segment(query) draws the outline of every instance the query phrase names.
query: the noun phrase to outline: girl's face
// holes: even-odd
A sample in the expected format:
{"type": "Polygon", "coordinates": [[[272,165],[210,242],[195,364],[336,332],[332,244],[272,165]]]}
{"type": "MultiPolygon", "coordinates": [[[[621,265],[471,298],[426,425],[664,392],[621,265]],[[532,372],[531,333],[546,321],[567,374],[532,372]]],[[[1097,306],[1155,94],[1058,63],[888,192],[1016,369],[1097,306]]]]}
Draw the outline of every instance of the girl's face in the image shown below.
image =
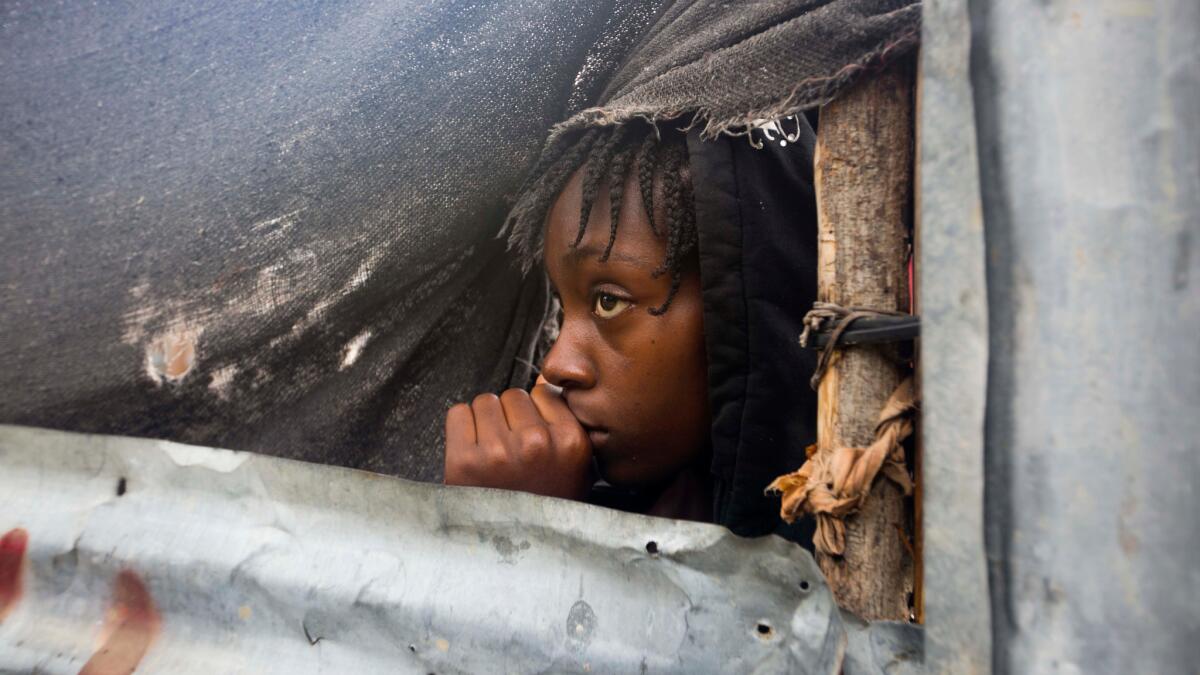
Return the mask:
{"type": "Polygon", "coordinates": [[[629,486],[667,481],[697,457],[707,445],[710,425],[700,279],[692,261],[668,310],[658,317],[647,312],[665,302],[671,285],[670,274],[651,276],[664,260],[667,242],[652,233],[633,171],[626,184],[616,239],[608,261],[598,262],[610,234],[610,204],[607,189],[602,189],[592,208],[585,235],[577,248],[573,248],[580,217],[582,171],[571,178],[548,214],[544,251],[544,264],[563,309],[560,335],[544,361],[542,375],[552,384],[562,387],[567,405],[587,431],[604,478],[613,484],[629,486]]]}

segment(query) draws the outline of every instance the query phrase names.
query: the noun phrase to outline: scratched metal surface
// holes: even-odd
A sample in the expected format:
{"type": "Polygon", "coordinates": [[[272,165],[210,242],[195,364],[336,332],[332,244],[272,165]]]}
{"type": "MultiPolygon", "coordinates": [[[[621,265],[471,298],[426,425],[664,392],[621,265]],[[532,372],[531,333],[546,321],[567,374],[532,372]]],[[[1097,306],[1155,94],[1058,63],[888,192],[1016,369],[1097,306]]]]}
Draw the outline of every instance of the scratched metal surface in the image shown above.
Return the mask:
{"type": "Polygon", "coordinates": [[[987,254],[988,353],[986,436],[986,518],[995,670],[1001,673],[1196,673],[1200,656],[1200,489],[1200,147],[1200,4],[1192,0],[1110,0],[1087,3],[1064,0],[972,1],[972,64],[987,254]]]}
{"type": "Polygon", "coordinates": [[[0,426],[0,533],[7,533],[0,547],[0,672],[77,673],[88,664],[137,665],[137,673],[494,672],[836,672],[846,643],[845,630],[821,575],[807,551],[776,537],[742,540],[720,527],[620,513],[583,504],[491,490],[447,488],[328,466],[167,442],[0,426]]]}

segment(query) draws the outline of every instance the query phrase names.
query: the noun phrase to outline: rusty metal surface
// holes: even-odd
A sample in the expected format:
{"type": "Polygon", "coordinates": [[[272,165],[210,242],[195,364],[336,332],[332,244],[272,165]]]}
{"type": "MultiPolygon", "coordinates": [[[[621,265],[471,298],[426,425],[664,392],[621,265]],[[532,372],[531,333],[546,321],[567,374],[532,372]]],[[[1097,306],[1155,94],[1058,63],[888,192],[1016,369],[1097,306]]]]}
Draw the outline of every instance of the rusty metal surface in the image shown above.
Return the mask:
{"type": "Polygon", "coordinates": [[[836,672],[845,649],[846,630],[810,554],[780,538],[741,539],[716,526],[631,515],[571,502],[495,490],[447,488],[334,467],[160,441],[81,435],[0,425],[0,672],[76,673],[87,664],[136,665],[138,673],[493,672],[836,672]]]}

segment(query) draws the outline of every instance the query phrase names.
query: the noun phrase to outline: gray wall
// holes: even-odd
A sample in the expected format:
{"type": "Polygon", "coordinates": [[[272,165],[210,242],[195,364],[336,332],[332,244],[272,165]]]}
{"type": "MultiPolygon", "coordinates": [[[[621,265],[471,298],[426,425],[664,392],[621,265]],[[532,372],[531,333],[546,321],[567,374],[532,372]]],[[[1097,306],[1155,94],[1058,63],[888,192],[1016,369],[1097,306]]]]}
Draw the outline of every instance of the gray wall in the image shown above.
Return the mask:
{"type": "Polygon", "coordinates": [[[1200,102],[1200,5],[1192,0],[1073,2],[1062,0],[970,1],[974,37],[970,67],[976,111],[985,235],[989,348],[986,420],[986,532],[996,672],[1168,673],[1194,672],[1200,651],[1200,500],[1194,482],[1200,471],[1200,102]]]}

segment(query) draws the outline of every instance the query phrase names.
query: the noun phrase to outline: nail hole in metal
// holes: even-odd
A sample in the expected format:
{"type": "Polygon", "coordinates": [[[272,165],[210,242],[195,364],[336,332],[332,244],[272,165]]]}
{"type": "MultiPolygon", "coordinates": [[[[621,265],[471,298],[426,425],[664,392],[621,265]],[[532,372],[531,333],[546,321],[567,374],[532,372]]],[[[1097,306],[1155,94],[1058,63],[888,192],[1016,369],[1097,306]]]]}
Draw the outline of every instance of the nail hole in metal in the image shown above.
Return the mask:
{"type": "Polygon", "coordinates": [[[653,556],[658,555],[659,551],[657,543],[651,539],[645,546],[646,552],[653,556]]]}
{"type": "Polygon", "coordinates": [[[116,494],[118,497],[122,496],[126,493],[127,489],[127,481],[125,477],[119,477],[116,488],[116,494]]]}
{"type": "Polygon", "coordinates": [[[810,583],[806,580],[802,580],[799,585],[800,589],[803,591],[808,591],[810,588],[810,583]]]}
{"type": "Polygon", "coordinates": [[[759,637],[764,640],[772,638],[774,632],[771,626],[763,622],[759,622],[756,627],[756,631],[759,637]]]}

